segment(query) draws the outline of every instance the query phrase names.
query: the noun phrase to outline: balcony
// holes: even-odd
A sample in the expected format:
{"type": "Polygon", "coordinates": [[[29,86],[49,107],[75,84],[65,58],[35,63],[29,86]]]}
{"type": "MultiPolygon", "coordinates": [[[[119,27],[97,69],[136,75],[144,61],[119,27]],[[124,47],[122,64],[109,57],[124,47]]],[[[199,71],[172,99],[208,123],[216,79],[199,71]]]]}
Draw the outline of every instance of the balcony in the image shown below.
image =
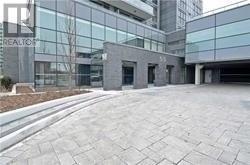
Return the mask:
{"type": "Polygon", "coordinates": [[[152,18],[150,17],[154,16],[153,7],[139,0],[100,0],[106,3],[116,7],[134,15],[138,17],[146,20],[147,19],[152,18]]]}

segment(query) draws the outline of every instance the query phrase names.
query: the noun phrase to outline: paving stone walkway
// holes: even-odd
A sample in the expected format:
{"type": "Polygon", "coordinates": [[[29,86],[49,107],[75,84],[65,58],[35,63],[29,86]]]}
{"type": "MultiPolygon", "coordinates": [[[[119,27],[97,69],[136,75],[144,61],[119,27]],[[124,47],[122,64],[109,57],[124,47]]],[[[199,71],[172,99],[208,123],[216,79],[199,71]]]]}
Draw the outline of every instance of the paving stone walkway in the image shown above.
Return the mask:
{"type": "Polygon", "coordinates": [[[239,165],[250,165],[250,86],[216,85],[195,87],[191,85],[184,85],[184,86],[153,88],[141,90],[129,90],[112,99],[104,101],[81,110],[21,142],[12,148],[1,154],[0,160],[0,164],[57,165],[90,165],[94,164],[101,165],[168,165],[172,164],[185,165],[224,165],[228,164],[239,165]]]}

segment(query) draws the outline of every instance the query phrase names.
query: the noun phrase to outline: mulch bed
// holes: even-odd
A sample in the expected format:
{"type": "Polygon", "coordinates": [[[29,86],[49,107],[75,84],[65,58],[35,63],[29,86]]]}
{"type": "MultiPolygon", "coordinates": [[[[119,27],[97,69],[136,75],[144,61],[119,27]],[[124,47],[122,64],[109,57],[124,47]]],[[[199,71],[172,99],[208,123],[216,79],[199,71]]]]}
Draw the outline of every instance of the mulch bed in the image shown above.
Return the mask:
{"type": "Polygon", "coordinates": [[[82,90],[84,91],[62,91],[56,92],[58,91],[39,93],[25,94],[9,96],[4,96],[0,98],[0,113],[8,111],[13,110],[31,105],[47,101],[65,97],[70,96],[86,93],[90,92],[88,91],[82,90]]]}

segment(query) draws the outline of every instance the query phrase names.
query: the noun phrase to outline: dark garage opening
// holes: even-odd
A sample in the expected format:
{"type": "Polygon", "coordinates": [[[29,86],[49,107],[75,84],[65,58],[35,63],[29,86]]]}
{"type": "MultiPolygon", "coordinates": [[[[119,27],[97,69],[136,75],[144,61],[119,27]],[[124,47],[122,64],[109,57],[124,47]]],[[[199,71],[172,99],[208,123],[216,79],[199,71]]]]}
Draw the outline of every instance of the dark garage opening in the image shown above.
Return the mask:
{"type": "Polygon", "coordinates": [[[221,67],[220,72],[220,81],[223,83],[250,83],[250,64],[236,64],[238,65],[233,65],[225,67],[221,67]]]}

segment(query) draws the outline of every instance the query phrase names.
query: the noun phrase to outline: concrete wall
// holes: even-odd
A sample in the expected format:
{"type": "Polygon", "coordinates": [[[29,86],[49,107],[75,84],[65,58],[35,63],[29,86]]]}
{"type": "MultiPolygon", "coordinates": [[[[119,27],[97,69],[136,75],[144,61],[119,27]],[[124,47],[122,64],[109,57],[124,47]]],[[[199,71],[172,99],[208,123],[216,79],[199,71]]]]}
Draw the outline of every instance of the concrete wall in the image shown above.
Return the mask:
{"type": "Polygon", "coordinates": [[[148,84],[148,64],[152,64],[156,65],[155,86],[162,86],[166,85],[167,79],[166,69],[167,65],[172,65],[173,67],[172,71],[171,82],[175,84],[184,83],[183,72],[184,63],[184,59],[180,57],[167,54],[168,53],[163,53],[151,51],[140,48],[135,47],[121,44],[110,43],[106,42],[104,45],[104,53],[105,55],[103,59],[103,84],[104,90],[122,90],[122,65],[123,61],[135,62],[134,73],[135,71],[134,84],[134,88],[138,89],[143,88],[147,88],[148,84]]]}
{"type": "Polygon", "coordinates": [[[160,4],[160,29],[166,32],[168,32],[175,31],[177,27],[176,28],[177,24],[177,4],[176,0],[162,0],[160,4]]]}

